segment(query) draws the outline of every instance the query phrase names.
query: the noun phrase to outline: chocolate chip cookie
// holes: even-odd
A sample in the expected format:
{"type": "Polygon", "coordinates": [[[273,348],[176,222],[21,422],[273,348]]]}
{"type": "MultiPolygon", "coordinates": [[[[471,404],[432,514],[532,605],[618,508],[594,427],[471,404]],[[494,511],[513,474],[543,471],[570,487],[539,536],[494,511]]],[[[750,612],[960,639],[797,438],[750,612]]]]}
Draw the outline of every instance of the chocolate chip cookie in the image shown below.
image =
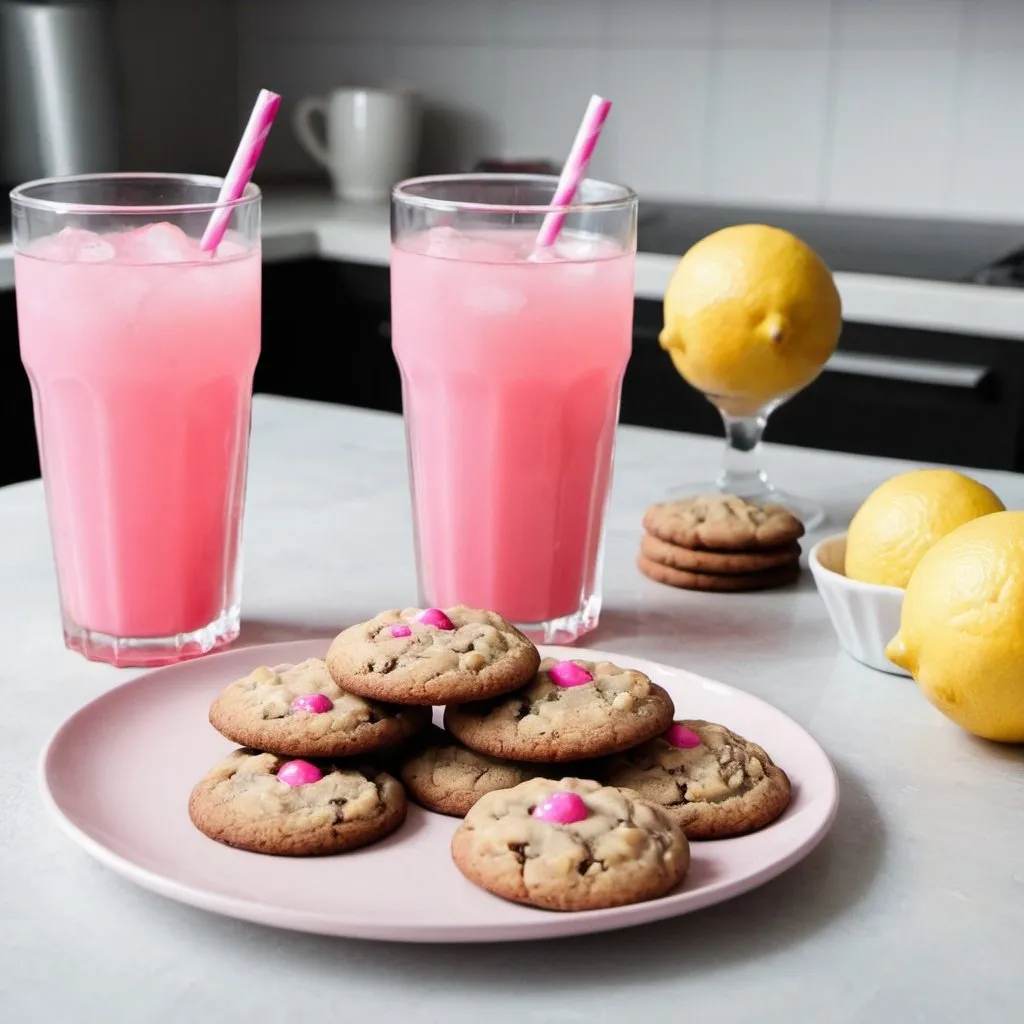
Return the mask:
{"type": "Polygon", "coordinates": [[[292,760],[248,749],[237,749],[212,768],[192,791],[188,811],[193,824],[207,836],[227,845],[258,853],[294,856],[331,855],[367,845],[395,831],[405,819],[407,806],[404,788],[392,776],[370,769],[358,769],[328,761],[292,760]]]}
{"type": "Polygon", "coordinates": [[[401,766],[400,776],[410,795],[418,804],[438,813],[461,817],[486,793],[511,788],[539,774],[541,766],[519,763],[488,757],[468,749],[443,730],[431,729],[422,739],[418,739],[413,750],[401,766]]]}
{"type": "Polygon", "coordinates": [[[663,895],[683,881],[690,862],[687,841],[665,810],[628,791],[569,777],[557,781],[537,778],[510,789],[485,794],[471,809],[452,839],[452,860],[467,879],[501,898],[549,910],[576,911],[606,908],[644,901],[663,895]]]}
{"type": "Polygon", "coordinates": [[[548,658],[541,663],[539,672],[527,686],[504,697],[488,701],[448,707],[444,719],[447,730],[472,749],[490,756],[530,762],[565,762],[601,756],[627,749],[661,733],[671,722],[674,711],[670,696],[642,673],[606,662],[560,661],[548,658]]]}
{"type": "Polygon", "coordinates": [[[648,800],[662,805],[690,839],[717,839],[751,832],[773,822],[788,806],[791,789],[789,779],[762,748],[720,725],[701,720],[682,720],[673,724],[662,736],[609,760],[600,776],[607,784],[632,789],[648,800]]]}
{"type": "Polygon", "coordinates": [[[787,585],[798,579],[801,572],[799,562],[793,560],[790,564],[746,573],[715,574],[686,571],[655,562],[641,555],[637,559],[637,568],[652,581],[683,589],[723,593],[751,592],[771,589],[787,585]]]}
{"type": "Polygon", "coordinates": [[[784,507],[771,504],[759,505],[735,496],[717,494],[700,496],[653,505],[645,513],[643,524],[648,533],[661,540],[686,548],[716,551],[746,551],[776,548],[792,544],[804,533],[803,524],[784,507]]]}
{"type": "Polygon", "coordinates": [[[532,642],[495,612],[459,606],[443,610],[410,608],[383,612],[369,621],[347,628],[331,644],[325,663],[338,686],[362,696],[401,704],[420,705],[445,704],[483,699],[516,689],[534,676],[541,658],[532,642]]]}
{"type": "Polygon", "coordinates": [[[242,746],[294,757],[337,757],[361,754],[398,744],[430,723],[430,709],[379,703],[344,691],[333,681],[322,659],[311,658],[295,666],[275,668],[259,667],[245,677],[230,684],[214,702],[209,712],[210,723],[223,735],[242,746]]]}
{"type": "Polygon", "coordinates": [[[796,542],[776,548],[722,552],[688,548],[666,542],[650,535],[642,537],[640,554],[649,561],[670,568],[696,574],[731,575],[745,575],[771,569],[791,566],[799,560],[801,552],[800,544],[796,542]]]}

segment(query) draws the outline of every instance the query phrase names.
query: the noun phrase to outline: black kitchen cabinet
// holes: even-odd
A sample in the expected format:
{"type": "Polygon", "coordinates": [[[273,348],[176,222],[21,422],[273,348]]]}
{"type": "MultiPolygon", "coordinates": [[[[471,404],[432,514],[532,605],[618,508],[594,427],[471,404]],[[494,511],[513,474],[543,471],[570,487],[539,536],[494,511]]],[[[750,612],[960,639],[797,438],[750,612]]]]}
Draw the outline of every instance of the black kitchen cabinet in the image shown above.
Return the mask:
{"type": "Polygon", "coordinates": [[[35,436],[30,385],[21,362],[18,341],[15,298],[13,291],[0,291],[0,382],[4,382],[0,401],[0,486],[40,476],[35,436]]]}
{"type": "MultiPolygon", "coordinates": [[[[903,328],[845,323],[838,353],[820,378],[770,415],[766,438],[771,441],[863,454],[897,457],[923,462],[945,462],[983,468],[1024,471],[1022,412],[1024,408],[1024,343],[903,328]]],[[[661,303],[638,299],[635,313],[634,348],[623,389],[622,422],[722,436],[722,424],[716,409],[678,377],[657,339],[662,323],[661,303]]]]}
{"type": "Polygon", "coordinates": [[[389,273],[387,268],[313,260],[305,260],[264,267],[262,351],[254,382],[254,390],[388,411],[401,412],[401,384],[390,341],[389,273]]]}

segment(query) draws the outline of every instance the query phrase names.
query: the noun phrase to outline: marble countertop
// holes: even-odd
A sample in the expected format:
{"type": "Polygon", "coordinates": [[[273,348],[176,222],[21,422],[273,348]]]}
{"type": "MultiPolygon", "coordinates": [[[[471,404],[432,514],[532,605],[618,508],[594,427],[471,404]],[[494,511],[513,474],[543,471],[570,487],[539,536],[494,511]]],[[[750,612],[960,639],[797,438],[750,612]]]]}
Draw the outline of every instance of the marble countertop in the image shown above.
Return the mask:
{"type": "MultiPolygon", "coordinates": [[[[1012,339],[1024,339],[1024,289],[1002,288],[869,274],[838,272],[835,276],[843,304],[845,320],[1012,339]]],[[[343,203],[319,188],[269,188],[265,194],[263,206],[263,243],[266,262],[313,256],[334,260],[386,265],[389,261],[389,212],[386,206],[361,206],[343,203]]],[[[660,301],[679,258],[641,251],[636,260],[636,293],[638,297],[660,301]]],[[[13,287],[12,247],[8,239],[0,238],[0,291],[13,287]]]]}
{"type": "MultiPolygon", "coordinates": [[[[625,427],[620,432],[608,534],[605,612],[588,645],[669,662],[747,690],[777,705],[811,732],[834,760],[841,783],[841,803],[833,831],[805,861],[753,893],[693,915],[621,933],[551,943],[464,947],[393,946],[280,932],[203,913],[143,891],[102,868],[69,843],[46,816],[36,791],[35,764],[44,742],[64,716],[134,673],[87,662],[63,648],[41,487],[34,481],[0,490],[0,609],[4,625],[0,871],[0,1015],[10,1021],[242,1024],[308,1021],[560,1024],[683,1019],[798,1024],[1011,1021],[1020,1013],[1020,942],[1024,920],[1024,750],[979,742],[939,716],[909,680],[868,670],[842,655],[808,573],[796,588],[760,594],[716,595],[676,591],[647,581],[633,567],[643,508],[671,485],[713,474],[722,450],[713,439],[625,427]]],[[[326,635],[383,607],[406,604],[415,594],[403,430],[397,416],[259,396],[255,401],[245,541],[244,644],[326,635]]],[[[824,501],[832,518],[824,532],[840,530],[866,492],[905,463],[768,445],[765,466],[784,485],[824,501]]],[[[1024,477],[977,471],[1013,507],[1024,507],[1024,477]]]]}

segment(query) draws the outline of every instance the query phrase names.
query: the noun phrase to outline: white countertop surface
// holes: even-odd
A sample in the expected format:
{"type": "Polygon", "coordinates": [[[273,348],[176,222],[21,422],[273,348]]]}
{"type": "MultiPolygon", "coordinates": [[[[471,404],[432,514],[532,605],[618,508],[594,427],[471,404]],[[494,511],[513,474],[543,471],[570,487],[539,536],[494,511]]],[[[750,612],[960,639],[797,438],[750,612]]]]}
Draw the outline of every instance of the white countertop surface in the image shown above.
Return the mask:
{"type": "MultiPolygon", "coordinates": [[[[835,274],[843,304],[844,318],[853,322],[873,323],[1024,340],[1024,290],[850,273],[835,274]]],[[[267,262],[318,255],[327,259],[385,265],[389,263],[389,214],[387,206],[364,207],[340,202],[325,191],[312,188],[270,189],[265,194],[263,208],[264,251],[267,262]]],[[[678,261],[676,257],[640,252],[637,257],[636,296],[659,301],[678,261]]],[[[7,239],[0,237],[0,291],[13,287],[12,247],[7,239]]]]}
{"type": "MultiPolygon", "coordinates": [[[[210,915],[149,894],[105,870],[69,843],[45,815],[36,791],[35,763],[44,742],[64,716],[134,673],[88,662],[63,649],[41,488],[37,481],[0,490],[0,602],[4,640],[0,671],[3,783],[0,794],[0,1017],[12,1024],[180,1024],[294,1024],[311,1021],[477,1024],[612,1024],[677,1020],[769,1024],[896,1024],[1019,1020],[1024,895],[1024,749],[980,743],[938,715],[909,680],[870,671],[840,653],[808,573],[797,588],[760,594],[712,595],[676,591],[645,580],[632,565],[644,507],[672,484],[713,473],[721,450],[713,439],[622,427],[608,534],[606,602],[601,626],[587,644],[677,664],[755,693],[792,715],[820,741],[838,768],[842,799],[833,831],[808,859],[760,889],[709,911],[631,931],[547,944],[459,947],[392,946],[279,932],[210,915]]],[[[243,644],[325,635],[383,608],[409,603],[415,593],[403,433],[399,417],[276,398],[255,399],[247,512],[243,644]]],[[[781,483],[825,501],[837,531],[870,488],[905,464],[768,445],[765,464],[781,483]]],[[[1024,477],[978,472],[1013,507],[1024,507],[1024,477]]]]}

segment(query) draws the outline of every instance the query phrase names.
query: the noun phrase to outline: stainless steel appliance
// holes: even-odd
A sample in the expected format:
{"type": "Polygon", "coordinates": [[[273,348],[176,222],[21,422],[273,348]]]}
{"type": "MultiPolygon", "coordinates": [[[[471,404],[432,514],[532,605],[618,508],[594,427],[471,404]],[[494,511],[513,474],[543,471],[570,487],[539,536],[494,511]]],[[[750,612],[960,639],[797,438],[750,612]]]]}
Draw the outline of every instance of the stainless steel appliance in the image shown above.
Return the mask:
{"type": "Polygon", "coordinates": [[[32,178],[119,169],[118,113],[112,6],[108,0],[0,0],[0,185],[7,187],[32,178]]]}

